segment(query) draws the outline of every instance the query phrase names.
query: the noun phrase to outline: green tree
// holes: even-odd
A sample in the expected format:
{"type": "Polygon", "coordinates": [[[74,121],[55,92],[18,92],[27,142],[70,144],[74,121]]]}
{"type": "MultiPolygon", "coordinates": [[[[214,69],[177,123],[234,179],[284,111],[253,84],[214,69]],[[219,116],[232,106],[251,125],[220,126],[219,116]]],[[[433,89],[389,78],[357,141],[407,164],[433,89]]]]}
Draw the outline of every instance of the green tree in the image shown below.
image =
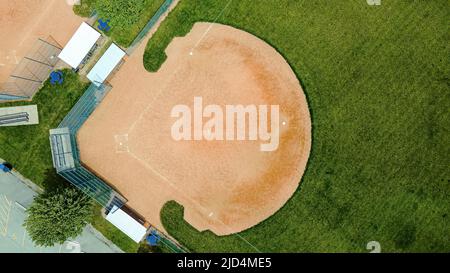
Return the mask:
{"type": "Polygon", "coordinates": [[[64,187],[40,195],[35,198],[33,203],[28,210],[28,217],[24,224],[31,238],[37,246],[52,246],[58,243],[61,244],[66,240],[77,236],[82,232],[83,228],[88,222],[92,215],[92,202],[89,197],[73,187],[64,187]]]}

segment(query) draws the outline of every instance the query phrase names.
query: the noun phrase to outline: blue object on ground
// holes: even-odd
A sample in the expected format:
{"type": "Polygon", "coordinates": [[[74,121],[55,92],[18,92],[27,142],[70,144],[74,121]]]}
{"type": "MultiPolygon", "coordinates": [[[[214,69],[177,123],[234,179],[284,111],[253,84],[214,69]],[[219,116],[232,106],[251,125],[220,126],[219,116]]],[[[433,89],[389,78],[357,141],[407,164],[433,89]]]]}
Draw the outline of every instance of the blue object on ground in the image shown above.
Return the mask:
{"type": "Polygon", "coordinates": [[[103,31],[106,32],[110,30],[110,26],[107,24],[111,21],[108,19],[105,21],[102,20],[104,19],[100,19],[98,20],[99,26],[98,24],[98,29],[103,31]]]}
{"type": "Polygon", "coordinates": [[[156,233],[158,232],[154,230],[150,232],[152,233],[147,237],[147,241],[150,246],[154,246],[158,245],[158,243],[160,239],[159,235],[156,233]]]}
{"type": "Polygon", "coordinates": [[[50,83],[53,85],[57,84],[55,83],[62,84],[63,82],[63,73],[60,71],[52,71],[50,75],[50,83]]]}
{"type": "Polygon", "coordinates": [[[10,172],[11,170],[9,167],[4,164],[0,164],[0,170],[1,170],[6,173],[6,172],[10,172]]]}

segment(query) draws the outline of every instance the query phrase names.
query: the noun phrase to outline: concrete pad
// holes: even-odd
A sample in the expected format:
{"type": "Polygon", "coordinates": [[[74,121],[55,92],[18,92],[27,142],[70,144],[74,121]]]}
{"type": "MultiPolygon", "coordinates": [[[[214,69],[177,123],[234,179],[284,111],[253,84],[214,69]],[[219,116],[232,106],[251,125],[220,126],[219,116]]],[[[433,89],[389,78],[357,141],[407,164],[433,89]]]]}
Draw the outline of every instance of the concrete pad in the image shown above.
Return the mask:
{"type": "Polygon", "coordinates": [[[0,126],[11,126],[28,125],[32,125],[39,124],[39,117],[37,107],[37,105],[25,105],[27,106],[7,107],[1,107],[0,110],[0,116],[16,114],[24,112],[28,114],[28,121],[24,121],[7,124],[0,124],[0,126]]]}

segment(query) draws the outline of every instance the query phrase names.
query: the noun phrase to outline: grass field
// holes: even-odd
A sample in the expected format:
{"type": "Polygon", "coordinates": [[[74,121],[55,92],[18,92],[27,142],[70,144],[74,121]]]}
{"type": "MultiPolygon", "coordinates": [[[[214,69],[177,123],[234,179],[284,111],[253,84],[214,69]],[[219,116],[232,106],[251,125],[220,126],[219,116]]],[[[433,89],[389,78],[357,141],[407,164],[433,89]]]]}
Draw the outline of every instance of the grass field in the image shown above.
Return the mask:
{"type": "MultiPolygon", "coordinates": [[[[47,80],[42,88],[35,96],[31,102],[2,103],[0,107],[14,106],[30,104],[37,104],[38,108],[40,125],[8,127],[0,127],[0,157],[12,163],[17,170],[23,175],[44,189],[52,186],[55,181],[61,182],[62,178],[56,175],[53,168],[51,154],[49,138],[49,129],[56,128],[88,86],[88,83],[80,81],[79,76],[69,70],[64,70],[64,83],[61,85],[51,85],[47,80]]],[[[138,245],[124,234],[109,223],[100,215],[100,206],[94,206],[94,216],[92,220],[92,225],[123,250],[127,252],[137,252],[138,245]]]]}
{"type": "Polygon", "coordinates": [[[39,115],[39,125],[6,127],[0,127],[0,157],[12,163],[17,170],[23,175],[42,187],[49,170],[53,169],[49,138],[49,130],[57,127],[60,122],[70,110],[87,87],[89,85],[80,81],[78,75],[67,70],[63,73],[65,79],[63,85],[52,85],[47,80],[41,90],[36,94],[31,102],[3,103],[0,106],[2,107],[32,104],[37,104],[39,115]]]}
{"type": "Polygon", "coordinates": [[[450,196],[449,145],[449,108],[450,104],[448,10],[448,0],[423,1],[383,0],[381,6],[368,6],[365,0],[340,1],[336,0],[293,1],[211,0],[205,1],[183,0],[163,23],[148,45],[144,59],[146,70],[156,71],[165,59],[164,50],[174,36],[184,36],[196,21],[206,21],[227,24],[247,31],[267,41],[286,58],[299,78],[308,97],[313,121],[313,146],[307,170],[296,193],[279,212],[259,225],[236,235],[218,237],[209,232],[198,232],[182,220],[182,207],[172,202],[166,205],[162,212],[162,220],[169,233],[191,250],[200,252],[217,251],[266,251],[273,252],[322,251],[330,252],[345,251],[367,252],[366,243],[374,240],[380,242],[383,252],[450,251],[450,207],[448,201],[450,196]]]}
{"type": "Polygon", "coordinates": [[[74,5],[74,12],[80,16],[87,17],[91,15],[94,10],[97,11],[99,18],[105,20],[110,19],[111,30],[104,33],[109,36],[120,45],[127,48],[132,42],[141,30],[155,13],[165,0],[111,0],[107,1],[97,0],[82,0],[80,5],[74,5]]]}

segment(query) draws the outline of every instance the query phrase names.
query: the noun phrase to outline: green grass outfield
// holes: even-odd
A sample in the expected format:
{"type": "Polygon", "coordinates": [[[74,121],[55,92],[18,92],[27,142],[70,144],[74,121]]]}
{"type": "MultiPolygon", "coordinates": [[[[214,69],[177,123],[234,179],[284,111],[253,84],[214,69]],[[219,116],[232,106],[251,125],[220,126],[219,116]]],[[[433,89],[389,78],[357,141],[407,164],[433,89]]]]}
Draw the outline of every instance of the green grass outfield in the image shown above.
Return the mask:
{"type": "Polygon", "coordinates": [[[313,121],[313,146],[307,170],[296,193],[279,212],[260,224],[237,235],[218,237],[209,232],[199,233],[182,220],[182,208],[174,203],[167,204],[162,212],[162,219],[167,231],[189,249],[200,252],[215,251],[267,251],[271,252],[324,251],[345,251],[368,252],[365,245],[372,240],[380,242],[382,251],[450,251],[450,221],[449,120],[450,91],[449,84],[449,68],[448,0],[423,1],[383,0],[381,6],[369,6],[365,0],[291,0],[232,0],[228,8],[223,10],[229,0],[182,0],[149,42],[144,59],[147,70],[156,71],[165,58],[164,50],[173,37],[185,35],[196,21],[220,22],[247,31],[267,41],[286,58],[301,81],[308,98],[313,121]]]}

